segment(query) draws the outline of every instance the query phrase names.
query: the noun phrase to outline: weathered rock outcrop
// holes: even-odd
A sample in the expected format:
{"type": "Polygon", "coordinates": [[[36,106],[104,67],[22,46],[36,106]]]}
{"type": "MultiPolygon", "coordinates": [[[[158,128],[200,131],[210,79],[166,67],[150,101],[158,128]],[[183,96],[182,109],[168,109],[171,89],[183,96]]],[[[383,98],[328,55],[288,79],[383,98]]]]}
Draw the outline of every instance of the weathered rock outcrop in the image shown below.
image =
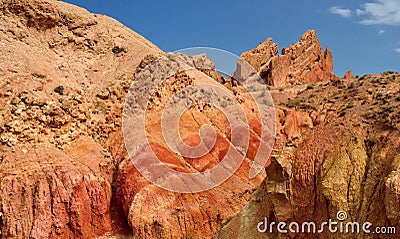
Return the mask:
{"type": "MultiPolygon", "coordinates": [[[[1,238],[93,238],[97,236],[114,234],[126,229],[125,221],[129,224],[128,232],[145,238],[166,237],[174,238],[195,236],[210,237],[227,218],[234,215],[244,206],[253,190],[261,183],[264,173],[249,181],[248,176],[254,149],[249,150],[249,154],[233,178],[219,187],[208,192],[196,194],[183,194],[168,192],[153,185],[137,172],[127,155],[122,134],[122,112],[126,93],[138,72],[163,53],[148,41],[110,18],[100,15],[93,15],[82,9],[59,1],[45,0],[11,1],[3,0],[0,6],[2,23],[0,27],[0,115],[0,216],[1,238]]],[[[182,171],[205,170],[212,167],[222,159],[230,145],[227,122],[221,120],[223,115],[212,107],[194,108],[184,115],[182,133],[187,142],[196,144],[200,122],[211,123],[219,127],[217,145],[209,154],[198,160],[183,159],[168,151],[157,126],[160,115],[154,110],[182,85],[187,85],[194,81],[204,81],[224,87],[200,71],[191,71],[170,80],[179,83],[165,87],[161,99],[155,98],[149,123],[153,148],[173,167],[182,171]]],[[[251,147],[257,147],[257,129],[259,122],[249,108],[247,110],[253,129],[251,147]]],[[[209,64],[205,57],[194,58],[197,64],[209,64]]],[[[210,71],[217,79],[222,77],[214,71],[210,71]]],[[[248,104],[243,93],[241,100],[248,104]]]]}
{"type": "Polygon", "coordinates": [[[261,44],[254,49],[241,55],[241,58],[250,64],[260,75],[266,82],[269,85],[276,87],[330,80],[331,79],[338,78],[332,73],[333,67],[333,63],[332,54],[329,48],[323,50],[314,30],[308,30],[301,38],[298,42],[286,48],[282,49],[282,54],[278,56],[278,47],[276,43],[273,43],[271,38],[267,39],[267,41],[261,44]]]}
{"type": "MultiPolygon", "coordinates": [[[[211,168],[221,161],[232,142],[228,123],[223,113],[207,104],[197,104],[181,115],[179,134],[188,145],[199,144],[198,132],[203,124],[210,124],[216,127],[216,143],[209,153],[195,160],[176,155],[169,150],[160,130],[161,109],[172,95],[184,87],[197,83],[207,83],[231,92],[243,108],[250,125],[250,149],[243,153],[245,159],[232,178],[207,192],[182,194],[167,191],[152,184],[143,177],[133,165],[125,147],[122,131],[122,114],[126,94],[138,73],[164,53],[147,40],[108,17],[90,14],[85,10],[56,0],[28,0],[24,1],[0,0],[0,238],[92,238],[126,232],[128,236],[146,238],[210,238],[216,231],[215,238],[288,238],[275,232],[271,234],[260,234],[256,231],[258,223],[266,218],[270,221],[323,221],[335,218],[338,210],[346,211],[351,221],[370,222],[377,226],[392,226],[400,231],[399,131],[400,127],[399,106],[400,98],[399,75],[390,73],[343,80],[321,81],[336,78],[332,73],[333,63],[329,49],[323,51],[314,31],[306,32],[299,42],[285,49],[278,55],[278,47],[270,39],[255,49],[242,55],[262,76],[267,83],[273,86],[284,86],[312,82],[318,82],[310,85],[285,87],[273,92],[277,107],[276,111],[278,135],[274,151],[265,173],[249,181],[248,173],[260,141],[260,121],[248,96],[232,78],[225,79],[213,69],[189,70],[171,76],[152,98],[148,107],[146,127],[151,147],[164,163],[180,172],[204,171],[211,168]]],[[[343,238],[343,235],[324,234],[311,236],[292,233],[287,237],[308,238],[343,238]]],[[[212,64],[203,56],[191,58],[194,65],[212,64]]],[[[238,68],[237,74],[253,74],[249,69],[238,68]]],[[[138,151],[137,157],[145,157],[147,152],[138,151]]],[[[263,115],[269,120],[272,115],[263,115]]]]}
{"type": "Polygon", "coordinates": [[[350,71],[347,71],[343,77],[344,79],[353,78],[354,77],[352,73],[352,70],[348,70],[350,71]]]}
{"type": "Polygon", "coordinates": [[[23,1],[1,0],[0,5],[0,151],[0,227],[2,238],[93,238],[111,231],[116,227],[112,223],[112,187],[114,170],[119,160],[113,154],[110,141],[120,134],[121,114],[125,92],[129,87],[140,64],[145,64],[147,60],[141,60],[150,54],[156,55],[162,53],[159,49],[139,35],[112,19],[102,15],[93,15],[85,10],[60,1],[44,0],[31,0],[23,1]]]}
{"type": "MultiPolygon", "coordinates": [[[[254,190],[261,182],[265,175],[261,174],[250,180],[248,174],[258,146],[258,139],[260,135],[260,121],[252,110],[248,94],[236,95],[243,103],[242,107],[246,114],[252,130],[250,136],[250,147],[243,163],[231,178],[214,188],[201,193],[181,193],[171,192],[160,188],[148,182],[141,176],[128,157],[121,165],[118,176],[116,197],[122,204],[128,221],[136,236],[147,238],[210,238],[216,230],[220,228],[222,223],[237,213],[245,204],[254,190]]],[[[201,126],[206,124],[215,126],[217,135],[216,142],[209,152],[202,157],[194,158],[182,157],[169,151],[167,143],[162,134],[161,122],[163,110],[169,99],[180,90],[201,83],[215,86],[224,89],[226,89],[212,78],[197,70],[190,70],[172,76],[165,81],[150,101],[148,108],[146,127],[150,145],[155,153],[162,162],[180,172],[194,173],[198,171],[203,172],[214,167],[224,159],[230,146],[234,144],[229,134],[231,126],[222,112],[207,104],[201,104],[191,108],[180,116],[179,133],[186,144],[193,146],[199,144],[199,134],[201,126]]],[[[160,59],[160,63],[149,66],[148,71],[153,73],[152,79],[143,82],[153,82],[157,74],[162,75],[174,67],[171,62],[160,59]]],[[[146,151],[138,151],[133,158],[149,157],[150,153],[146,151]]],[[[199,102],[205,102],[200,93],[195,91],[186,94],[197,95],[199,102]]],[[[192,101],[192,96],[187,96],[181,100],[192,101]]],[[[165,181],[171,180],[165,175],[159,175],[165,181]]],[[[157,166],[150,164],[146,167],[150,170],[157,166]]],[[[211,87],[207,97],[214,94],[211,87]]],[[[147,88],[147,86],[140,86],[140,88],[147,88]]],[[[274,114],[272,107],[270,113],[274,114]]],[[[221,96],[220,100],[225,100],[221,96]]]]}
{"type": "Polygon", "coordinates": [[[7,147],[2,149],[0,196],[1,202],[0,207],[2,214],[1,221],[2,237],[7,238],[91,238],[112,230],[110,213],[112,176],[105,167],[109,161],[102,153],[102,147],[89,139],[84,138],[76,141],[68,150],[62,151],[48,145],[33,147],[29,145],[18,144],[12,149],[7,147]]]}
{"type": "Polygon", "coordinates": [[[300,134],[291,138],[287,137],[286,127],[281,127],[284,142],[279,150],[271,158],[271,165],[266,168],[267,177],[240,213],[234,217],[216,234],[215,238],[388,238],[398,238],[397,233],[375,234],[376,227],[385,227],[386,231],[394,230],[398,233],[400,229],[399,216],[399,188],[400,122],[400,74],[382,74],[316,84],[302,89],[288,97],[280,98],[279,95],[286,92],[273,92],[274,98],[286,113],[278,114],[282,125],[292,125],[293,129],[305,123],[292,121],[295,114],[298,119],[311,119],[314,128],[299,130],[300,134]],[[361,233],[332,233],[327,229],[322,233],[278,233],[276,223],[272,233],[267,229],[265,233],[258,232],[257,227],[260,222],[284,222],[288,225],[292,222],[296,222],[300,225],[304,222],[315,222],[317,226],[329,220],[340,222],[336,214],[340,211],[346,212],[347,218],[342,223],[359,222],[361,233]],[[363,232],[361,227],[366,222],[372,223],[370,234],[363,232]]]}
{"type": "Polygon", "coordinates": [[[270,60],[278,54],[278,44],[274,43],[273,44],[272,38],[268,38],[267,40],[259,45],[254,49],[251,50],[247,52],[242,53],[240,57],[250,64],[257,72],[259,72],[262,66],[266,65],[270,60]]]}

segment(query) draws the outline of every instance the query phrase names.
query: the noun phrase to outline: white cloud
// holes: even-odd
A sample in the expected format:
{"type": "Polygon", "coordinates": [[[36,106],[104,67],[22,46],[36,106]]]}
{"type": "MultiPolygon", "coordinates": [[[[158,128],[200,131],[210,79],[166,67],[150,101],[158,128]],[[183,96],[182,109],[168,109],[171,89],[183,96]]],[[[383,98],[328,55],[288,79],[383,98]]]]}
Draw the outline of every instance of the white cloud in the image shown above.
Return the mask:
{"type": "Polygon", "coordinates": [[[336,6],[330,8],[329,11],[334,14],[337,14],[343,17],[349,17],[353,15],[353,14],[362,18],[359,23],[366,25],[396,25],[400,26],[400,0],[369,0],[373,2],[369,2],[361,4],[359,8],[354,10],[346,8],[340,8],[336,6]]]}
{"type": "Polygon", "coordinates": [[[352,14],[352,10],[350,9],[340,8],[336,6],[329,8],[330,13],[337,14],[343,17],[350,17],[352,14]]]}
{"type": "Polygon", "coordinates": [[[386,30],[381,30],[380,29],[379,34],[383,34],[385,31],[386,30]]]}
{"type": "Polygon", "coordinates": [[[396,51],[394,52],[400,53],[400,48],[396,48],[392,50],[396,51]]]}
{"type": "Polygon", "coordinates": [[[383,24],[386,25],[400,25],[400,0],[375,0],[375,2],[371,2],[363,4],[361,9],[356,9],[356,14],[360,16],[365,14],[365,19],[361,20],[360,23],[367,25],[383,24]]]}
{"type": "Polygon", "coordinates": [[[366,14],[366,12],[365,11],[360,9],[356,9],[356,13],[358,16],[366,14]]]}

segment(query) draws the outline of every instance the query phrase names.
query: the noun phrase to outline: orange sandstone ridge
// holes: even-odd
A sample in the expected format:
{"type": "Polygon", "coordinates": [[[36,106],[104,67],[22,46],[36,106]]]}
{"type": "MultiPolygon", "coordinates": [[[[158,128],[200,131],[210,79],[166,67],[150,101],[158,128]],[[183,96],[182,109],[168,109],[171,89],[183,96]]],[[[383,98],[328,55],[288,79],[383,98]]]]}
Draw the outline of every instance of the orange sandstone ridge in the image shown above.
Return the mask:
{"type": "Polygon", "coordinates": [[[308,30],[301,38],[298,42],[286,48],[282,49],[282,54],[278,56],[278,45],[272,42],[272,38],[269,38],[254,49],[244,53],[240,57],[249,63],[260,75],[265,81],[269,85],[276,87],[330,80],[338,78],[332,73],[334,62],[333,64],[332,54],[329,48],[323,50],[314,30],[308,30]]]}
{"type": "MultiPolygon", "coordinates": [[[[250,74],[240,63],[232,78],[225,78],[214,70],[192,70],[173,75],[153,98],[148,110],[150,117],[147,127],[153,149],[171,167],[183,172],[200,171],[211,168],[223,158],[230,143],[228,124],[220,111],[206,105],[191,108],[181,118],[181,135],[188,144],[197,144],[200,124],[209,123],[216,126],[217,140],[212,150],[197,161],[180,157],[169,150],[162,138],[159,126],[159,109],[175,91],[197,82],[210,83],[232,92],[242,104],[251,125],[250,148],[246,153],[244,162],[233,176],[220,186],[206,192],[191,194],[174,193],[159,188],[147,181],[132,164],[125,148],[122,132],[122,118],[125,96],[138,73],[165,54],[149,41],[109,17],[90,13],[81,8],[55,0],[30,0],[22,1],[0,0],[0,53],[0,238],[7,238],[230,238],[278,238],[278,234],[257,234],[257,223],[266,217],[271,221],[298,221],[335,219],[338,210],[345,210],[352,220],[368,221],[381,226],[393,226],[400,231],[399,161],[400,97],[399,74],[391,72],[378,75],[351,77],[350,73],[342,80],[332,73],[333,63],[330,49],[323,50],[314,31],[307,31],[298,42],[285,49],[278,56],[278,46],[269,39],[251,51],[243,53],[241,57],[251,65],[271,88],[275,108],[277,135],[273,153],[262,174],[250,180],[248,174],[259,140],[260,120],[252,110],[252,104],[241,87],[233,78],[250,74]]],[[[213,64],[204,56],[197,56],[188,59],[206,64],[213,64]]],[[[307,235],[289,234],[279,238],[312,238],[307,235]]],[[[313,238],[341,238],[336,235],[320,234],[313,238]]]]}

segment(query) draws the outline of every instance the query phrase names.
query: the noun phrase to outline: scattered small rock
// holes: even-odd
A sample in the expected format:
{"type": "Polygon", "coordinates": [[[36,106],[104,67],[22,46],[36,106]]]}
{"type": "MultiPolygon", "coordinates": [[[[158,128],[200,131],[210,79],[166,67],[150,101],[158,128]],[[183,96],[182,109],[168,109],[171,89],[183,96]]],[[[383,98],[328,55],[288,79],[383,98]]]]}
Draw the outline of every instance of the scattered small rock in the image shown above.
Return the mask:
{"type": "Polygon", "coordinates": [[[109,90],[108,89],[104,89],[104,90],[96,95],[97,97],[103,100],[105,100],[109,98],[110,94],[109,90]]]}
{"type": "Polygon", "coordinates": [[[4,95],[7,96],[11,96],[12,94],[12,90],[8,90],[4,95]]]}
{"type": "Polygon", "coordinates": [[[18,97],[14,97],[11,101],[10,103],[13,105],[16,105],[20,103],[21,101],[22,100],[18,97]]]}
{"type": "Polygon", "coordinates": [[[354,78],[353,73],[352,75],[352,70],[348,70],[350,71],[347,71],[343,77],[345,79],[349,79],[354,78]]]}
{"type": "Polygon", "coordinates": [[[117,55],[118,54],[125,52],[126,52],[126,49],[123,47],[118,46],[114,46],[112,50],[113,53],[117,55]]]}
{"type": "Polygon", "coordinates": [[[5,136],[0,136],[0,141],[2,144],[6,144],[8,142],[8,138],[5,136]]]}
{"type": "Polygon", "coordinates": [[[61,85],[57,86],[55,89],[54,87],[54,92],[59,93],[57,94],[63,95],[64,93],[64,87],[61,85]]]}

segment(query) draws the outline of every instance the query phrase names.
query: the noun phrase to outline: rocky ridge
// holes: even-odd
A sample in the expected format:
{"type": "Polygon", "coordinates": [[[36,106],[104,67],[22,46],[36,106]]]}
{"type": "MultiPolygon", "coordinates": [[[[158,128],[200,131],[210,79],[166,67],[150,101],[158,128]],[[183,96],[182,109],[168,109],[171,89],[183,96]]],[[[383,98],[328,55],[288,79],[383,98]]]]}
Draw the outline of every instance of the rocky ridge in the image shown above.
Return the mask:
{"type": "Polygon", "coordinates": [[[114,136],[120,134],[121,116],[124,95],[137,71],[144,67],[149,55],[159,55],[161,51],[145,39],[107,16],[91,14],[85,10],[59,1],[44,0],[16,1],[0,1],[1,14],[0,39],[0,115],[0,164],[0,210],[1,214],[0,227],[2,238],[91,238],[118,230],[120,226],[111,215],[112,188],[115,168],[118,162],[109,145],[114,136]]]}
{"type": "MultiPolygon", "coordinates": [[[[260,123],[255,113],[251,112],[251,106],[243,106],[251,128],[250,140],[251,144],[243,162],[233,176],[215,188],[199,193],[179,193],[167,191],[149,182],[141,176],[128,157],[120,164],[116,187],[116,197],[122,206],[130,226],[136,236],[143,238],[210,238],[214,232],[220,228],[223,221],[234,215],[244,206],[251,194],[261,182],[266,174],[262,173],[249,181],[248,174],[254,156],[253,152],[257,146],[260,133],[260,123]]],[[[212,168],[222,161],[227,153],[230,145],[234,144],[231,140],[229,122],[221,111],[205,103],[191,107],[181,115],[179,122],[179,132],[185,144],[194,146],[199,144],[199,135],[201,126],[206,124],[215,126],[217,135],[215,144],[209,149],[209,153],[194,159],[183,157],[169,151],[167,143],[162,135],[161,120],[164,108],[173,95],[181,90],[200,83],[223,87],[219,83],[199,70],[193,69],[174,74],[164,81],[153,95],[147,108],[146,119],[146,130],[150,146],[161,161],[177,171],[191,173],[204,171],[212,168]]],[[[205,69],[212,69],[213,65],[207,65],[210,61],[203,56],[197,56],[190,58],[180,55],[160,58],[145,70],[152,73],[151,80],[145,79],[145,85],[139,85],[137,91],[148,87],[146,82],[152,81],[174,69],[176,63],[185,62],[193,67],[200,63],[205,69]]],[[[196,99],[201,102],[201,93],[195,90],[182,95],[182,100],[189,101],[196,99]]],[[[149,152],[145,150],[134,152],[134,158],[151,157],[149,152]]],[[[244,94],[239,96],[243,104],[250,102],[249,97],[244,94]]],[[[156,165],[148,163],[147,169],[153,169],[156,165]]],[[[159,175],[164,181],[168,181],[167,175],[159,175]]],[[[211,88],[207,95],[213,94],[211,88]]],[[[128,97],[127,101],[134,100],[128,97]]],[[[216,100],[225,100],[221,97],[216,100]]],[[[130,114],[128,109],[125,113],[130,114]]]]}
{"type": "MultiPolygon", "coordinates": [[[[1,153],[0,188],[1,238],[91,238],[119,233],[147,238],[162,237],[211,237],[223,221],[237,213],[263,178],[264,173],[249,182],[246,175],[253,156],[249,156],[235,177],[218,189],[201,194],[184,195],[163,190],[152,185],[139,174],[133,166],[126,152],[121,130],[125,95],[138,72],[164,53],[142,37],[108,17],[89,13],[85,10],[62,2],[49,0],[35,0],[20,2],[3,0],[1,4],[1,18],[3,22],[0,31],[1,70],[0,101],[2,105],[0,125],[1,153]],[[165,214],[159,215],[160,205],[165,214]]],[[[171,160],[171,165],[182,170],[206,170],[222,159],[230,142],[226,138],[226,123],[215,119],[221,114],[205,106],[191,110],[191,114],[186,115],[184,134],[189,143],[195,143],[197,138],[192,135],[199,126],[194,120],[220,125],[217,145],[213,151],[198,162],[178,158],[167,151],[165,143],[159,143],[159,132],[152,130],[154,146],[161,156],[171,160]]],[[[195,80],[216,83],[212,78],[198,71],[179,74],[169,80],[176,85],[161,92],[160,96],[168,95],[181,86],[185,86],[195,80]]],[[[157,109],[161,99],[157,96],[149,110],[157,109]]],[[[195,63],[208,63],[203,55],[195,63]]],[[[257,128],[257,119],[253,118],[253,126],[257,128]]],[[[257,145],[257,138],[254,134],[253,143],[257,145]]],[[[148,124],[158,125],[156,121],[148,124]]]]}
{"type": "Polygon", "coordinates": [[[276,153],[271,156],[271,165],[266,168],[267,177],[240,213],[229,221],[214,237],[219,238],[387,238],[397,238],[396,234],[345,234],[324,232],[320,234],[298,233],[279,234],[276,229],[271,233],[257,233],[257,224],[262,221],[292,223],[314,222],[318,225],[331,219],[337,220],[337,211],[346,211],[348,218],[343,222],[372,222],[371,232],[377,227],[391,227],[399,232],[399,193],[398,168],[400,144],[399,138],[400,122],[400,73],[387,72],[380,75],[371,75],[311,84],[304,88],[300,86],[283,88],[283,90],[273,90],[272,95],[278,106],[277,114],[280,119],[281,140],[276,153]],[[293,134],[288,134],[287,128],[298,130],[289,130],[293,134]]]}
{"type": "MultiPolygon", "coordinates": [[[[163,190],[149,183],[133,166],[126,151],[121,130],[125,96],[137,74],[165,53],[145,39],[114,20],[59,1],[47,0],[31,0],[23,1],[1,0],[0,5],[0,106],[0,164],[0,238],[84,238],[109,237],[122,234],[128,237],[155,238],[247,238],[288,238],[277,234],[257,234],[255,230],[258,222],[266,217],[271,221],[321,221],[336,217],[337,210],[347,211],[350,220],[369,221],[375,225],[399,227],[398,157],[399,153],[399,75],[393,72],[356,78],[348,74],[345,80],[339,80],[332,74],[333,62],[329,48],[323,51],[314,31],[307,31],[299,42],[283,50],[280,56],[276,44],[268,40],[255,49],[242,55],[272,87],[272,93],[276,106],[277,142],[265,173],[251,180],[246,177],[253,158],[252,151],[259,143],[259,119],[254,114],[243,90],[232,78],[225,79],[213,69],[191,70],[171,76],[155,95],[149,107],[150,120],[147,125],[152,148],[173,168],[183,172],[202,171],[210,168],[220,161],[230,143],[227,122],[217,109],[204,105],[199,105],[188,110],[181,121],[182,136],[188,144],[197,145],[200,123],[213,124],[217,129],[217,143],[210,153],[197,161],[172,154],[160,135],[159,109],[164,105],[169,96],[183,87],[199,82],[226,86],[245,107],[252,131],[251,144],[244,163],[233,177],[220,186],[209,191],[195,194],[179,194],[163,190]]],[[[192,61],[203,64],[211,64],[203,55],[192,61]]],[[[288,234],[289,238],[310,238],[310,235],[288,234]]],[[[318,238],[342,238],[334,235],[321,234],[318,238]]],[[[252,73],[239,68],[237,74],[252,73]]]]}
{"type": "Polygon", "coordinates": [[[286,48],[282,48],[282,54],[278,55],[278,45],[272,42],[272,38],[269,38],[254,49],[243,53],[240,57],[251,65],[265,81],[270,86],[276,87],[324,81],[338,78],[332,73],[333,67],[333,63],[332,54],[329,48],[323,50],[314,30],[306,31],[298,42],[286,48]]]}

